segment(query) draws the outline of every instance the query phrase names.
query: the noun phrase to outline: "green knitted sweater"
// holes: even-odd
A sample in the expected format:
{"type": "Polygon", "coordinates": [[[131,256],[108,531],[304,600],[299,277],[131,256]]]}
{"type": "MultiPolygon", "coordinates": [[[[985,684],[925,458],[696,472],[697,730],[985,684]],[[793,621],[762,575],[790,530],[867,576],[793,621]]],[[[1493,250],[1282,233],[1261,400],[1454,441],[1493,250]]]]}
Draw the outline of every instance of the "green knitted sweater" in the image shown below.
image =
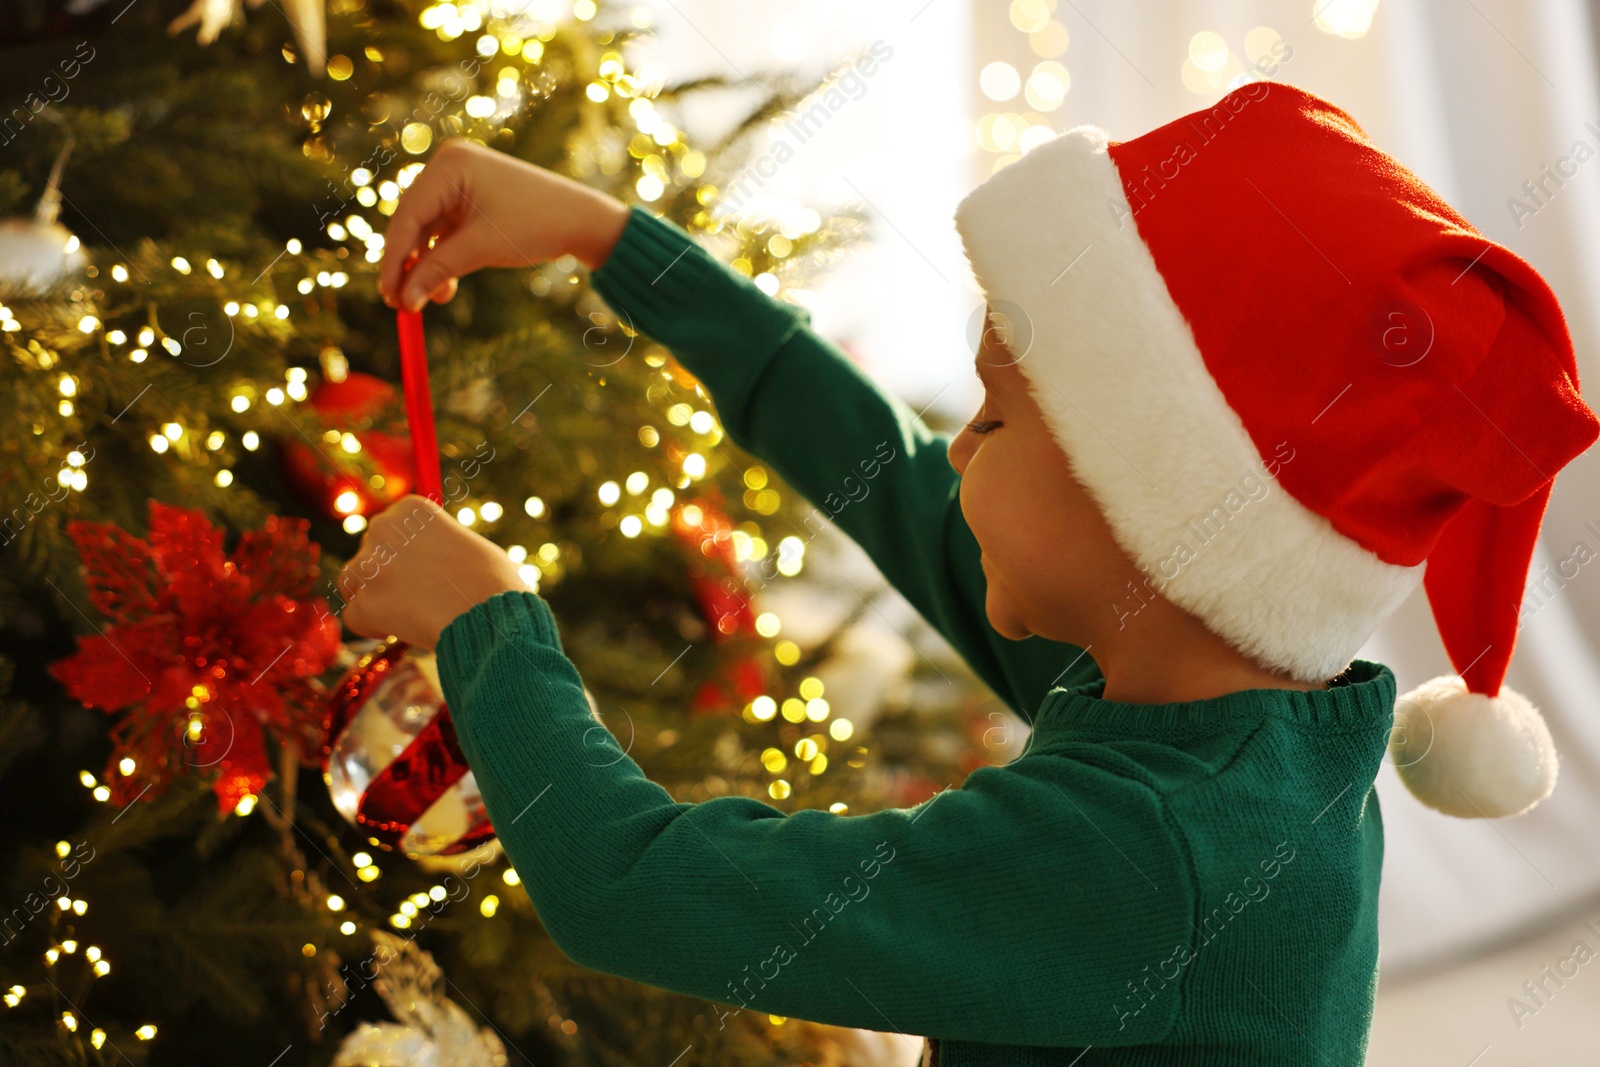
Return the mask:
{"type": "Polygon", "coordinates": [[[1013,643],[987,625],[978,547],[962,516],[944,439],[869,381],[834,347],[811,331],[805,311],[767,296],[671,224],[637,207],[592,284],[625,322],[668,347],[709,388],[729,436],[765,461],[867,550],[878,567],[1032,729],[1025,753],[1004,766],[985,766],[915,807],[844,816],[810,808],[789,812],[745,796],[675,803],[594,720],[546,603],[530,592],[503,592],[452,619],[436,646],[444,695],[497,832],[551,938],[578,964],[715,1002],[708,1027],[742,1009],[926,1037],[940,1067],[1361,1064],[1376,991],[1378,894],[1383,838],[1374,780],[1385,751],[1397,686],[1387,666],[1357,659],[1323,691],[1255,689],[1188,703],[1140,705],[1102,699],[1104,679],[1083,649],[1034,637],[1013,643]]]}

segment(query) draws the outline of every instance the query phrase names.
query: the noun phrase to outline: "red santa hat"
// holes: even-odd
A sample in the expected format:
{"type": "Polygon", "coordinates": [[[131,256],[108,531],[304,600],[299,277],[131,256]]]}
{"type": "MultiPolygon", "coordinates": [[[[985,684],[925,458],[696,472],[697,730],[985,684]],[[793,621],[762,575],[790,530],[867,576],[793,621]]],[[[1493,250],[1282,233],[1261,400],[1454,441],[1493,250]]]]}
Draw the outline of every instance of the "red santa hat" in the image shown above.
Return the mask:
{"type": "Polygon", "coordinates": [[[1295,87],[1258,80],[1235,89],[1215,104],[1124,143],[1089,125],[1066,130],[995,173],[960,202],[955,220],[973,270],[1054,435],[1121,544],[1162,594],[1256,661],[1308,683],[1337,676],[1381,622],[1422,582],[1455,674],[1437,677],[1397,700],[1391,751],[1403,781],[1424,803],[1454,816],[1493,817],[1527,811],[1553,789],[1558,760],[1544,720],[1526,698],[1502,685],[1514,646],[1531,555],[1556,473],[1600,437],[1600,422],[1580,397],[1572,345],[1555,295],[1527,262],[1485,237],[1331,104],[1295,87]]]}

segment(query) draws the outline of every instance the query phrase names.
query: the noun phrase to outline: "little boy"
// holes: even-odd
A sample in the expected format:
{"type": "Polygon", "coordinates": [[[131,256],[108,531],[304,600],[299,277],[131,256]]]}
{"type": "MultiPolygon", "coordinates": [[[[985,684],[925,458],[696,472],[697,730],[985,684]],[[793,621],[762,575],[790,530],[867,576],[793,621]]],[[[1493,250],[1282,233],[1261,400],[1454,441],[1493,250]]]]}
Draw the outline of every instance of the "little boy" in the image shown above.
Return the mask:
{"type": "MultiPolygon", "coordinates": [[[[558,176],[467,143],[447,143],[403,197],[389,229],[379,288],[393,305],[450,299],[458,277],[486,265],[523,266],[570,253],[590,267],[597,292],[705,382],[729,434],[815,502],[866,461],[882,462],[872,492],[836,520],[1033,731],[1025,754],[913,807],[848,817],[731,797],[677,804],[595,724],[550,612],[499,548],[453,522],[429,523],[348,601],[349,628],[437,649],[444,694],[498,834],[552,939],[582,965],[728,1005],[848,1026],[927,1035],[923,1060],[943,1066],[1117,1064],[1247,1065],[1363,1062],[1376,989],[1382,824],[1373,783],[1387,748],[1423,800],[1451,814],[1496,816],[1528,809],[1554,787],[1555,751],[1536,709],[1503,687],[1523,584],[1553,475],[1600,436],[1600,422],[1580,399],[1571,346],[1554,296],[1528,265],[1483,237],[1331,105],[1291,86],[1253,82],[1208,108],[1126,143],[1081,126],[1035,148],[966,196],[955,217],[994,324],[976,353],[984,408],[953,441],[935,434],[810,329],[808,316],[712,258],[678,227],[558,176]],[[1421,581],[1458,674],[1436,678],[1397,705],[1393,673],[1353,653],[1421,581]]],[[[373,521],[359,559],[378,551],[395,514],[435,505],[410,497],[373,521]]]]}

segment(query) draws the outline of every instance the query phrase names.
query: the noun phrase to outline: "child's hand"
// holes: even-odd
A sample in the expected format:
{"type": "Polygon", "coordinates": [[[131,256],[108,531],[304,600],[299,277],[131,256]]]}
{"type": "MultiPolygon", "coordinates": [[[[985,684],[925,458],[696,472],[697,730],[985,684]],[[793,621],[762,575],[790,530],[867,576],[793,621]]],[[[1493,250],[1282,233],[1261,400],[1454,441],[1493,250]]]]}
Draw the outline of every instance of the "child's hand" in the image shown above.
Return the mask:
{"type": "Polygon", "coordinates": [[[407,494],[372,518],[356,555],[343,567],[335,587],[346,602],[342,616],[345,626],[359,635],[377,638],[392,635],[418,648],[433,649],[444,627],[459,614],[501,592],[515,590],[530,591],[511,559],[497,546],[463,526],[429,498],[407,494]]]}
{"type": "Polygon", "coordinates": [[[442,143],[432,158],[403,193],[387,228],[378,289],[387,305],[418,311],[429,298],[441,304],[454,296],[457,278],[484,267],[526,267],[571,254],[593,270],[603,263],[628,221],[627,205],[585,185],[465,139],[453,138],[442,143]],[[421,255],[401,287],[403,265],[414,251],[421,255]],[[430,251],[427,240],[435,235],[439,239],[430,251]]]}

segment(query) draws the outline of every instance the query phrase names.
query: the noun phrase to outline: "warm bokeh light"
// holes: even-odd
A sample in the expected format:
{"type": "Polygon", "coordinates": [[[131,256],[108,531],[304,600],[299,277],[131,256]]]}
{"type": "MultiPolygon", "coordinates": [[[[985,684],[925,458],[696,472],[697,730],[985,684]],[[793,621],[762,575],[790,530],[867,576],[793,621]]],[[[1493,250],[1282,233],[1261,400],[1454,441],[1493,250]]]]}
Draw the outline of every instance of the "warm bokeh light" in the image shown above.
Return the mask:
{"type": "Polygon", "coordinates": [[[1313,21],[1319,30],[1329,34],[1350,39],[1360,38],[1367,33],[1380,0],[1312,0],[1313,21]]]}
{"type": "Polygon", "coordinates": [[[1227,43],[1221,35],[1212,31],[1202,31],[1192,36],[1188,48],[1188,57],[1203,71],[1216,71],[1221,69],[1229,54],[1227,43]]]}
{"type": "Polygon", "coordinates": [[[988,63],[981,71],[979,81],[981,90],[989,99],[997,101],[1006,101],[1015,97],[1020,89],[1021,81],[1018,71],[1011,64],[1001,61],[988,63]]]}

